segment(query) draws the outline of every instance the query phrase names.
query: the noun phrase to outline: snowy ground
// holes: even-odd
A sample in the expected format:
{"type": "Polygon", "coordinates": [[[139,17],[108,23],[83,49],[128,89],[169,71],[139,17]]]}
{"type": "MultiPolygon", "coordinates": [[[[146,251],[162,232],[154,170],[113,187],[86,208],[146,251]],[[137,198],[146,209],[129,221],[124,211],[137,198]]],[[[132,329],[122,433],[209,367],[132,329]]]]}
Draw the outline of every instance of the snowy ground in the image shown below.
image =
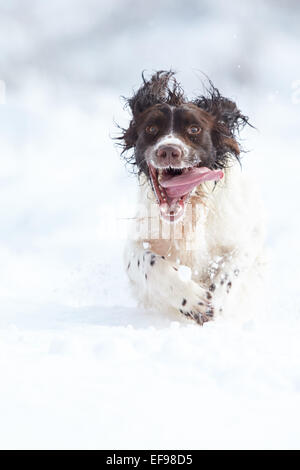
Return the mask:
{"type": "MultiPolygon", "coordinates": [[[[160,45],[164,13],[144,31],[135,24],[131,24],[136,41],[122,30],[117,2],[112,2],[113,15],[99,2],[74,2],[73,20],[58,14],[49,7],[38,8],[36,2],[29,0],[35,7],[34,23],[40,30],[31,28],[30,17],[22,17],[3,3],[2,26],[16,33],[12,42],[3,34],[0,44],[5,54],[0,57],[6,89],[6,100],[0,107],[0,225],[1,229],[0,246],[0,448],[300,448],[300,367],[299,220],[299,129],[300,97],[297,86],[300,76],[299,64],[296,60],[299,42],[293,31],[295,15],[273,9],[265,2],[261,20],[268,18],[268,30],[259,27],[251,45],[243,38],[236,47],[237,26],[242,20],[248,24],[249,17],[239,10],[231,17],[217,7],[223,3],[214,1],[207,17],[192,24],[174,56],[166,64],[169,51],[160,51],[156,59],[150,46],[160,45]],[[171,66],[185,71],[180,77],[192,94],[198,81],[191,68],[204,69],[229,96],[234,96],[260,131],[245,131],[245,146],[253,151],[245,156],[244,169],[260,182],[268,228],[267,244],[270,254],[269,281],[265,291],[266,307],[262,308],[259,302],[251,320],[238,321],[223,319],[201,327],[138,308],[129,292],[121,259],[127,221],[134,206],[136,180],[127,173],[111,138],[116,133],[112,120],[124,124],[128,116],[122,109],[119,96],[128,94],[139,81],[140,70],[171,66]],[[200,23],[204,29],[202,34],[218,30],[220,35],[211,46],[211,53],[196,61],[189,47],[198,32],[200,23]],[[91,19],[102,19],[101,7],[108,19],[105,32],[114,37],[105,55],[100,33],[91,19]],[[223,30],[227,33],[232,52],[217,53],[223,30]],[[242,63],[242,70],[252,78],[248,83],[238,66],[245,50],[252,52],[242,63]],[[143,39],[146,51],[145,62],[137,60],[143,39]],[[98,52],[105,66],[92,69],[98,52]],[[117,76],[115,56],[118,60],[124,81],[117,76]],[[70,33],[70,38],[61,35],[65,27],[70,33]],[[222,57],[215,64],[211,57],[222,57]],[[53,29],[42,26],[56,23],[53,29]],[[62,46],[67,53],[63,62],[62,46]],[[127,62],[133,63],[127,74],[127,62]],[[288,26],[280,27],[287,18],[288,26]],[[111,23],[117,31],[110,32],[111,23]],[[189,51],[183,58],[181,50],[189,51]]],[[[190,17],[177,22],[173,28],[180,28],[190,17]]],[[[200,40],[199,53],[204,54],[205,50],[200,40]]],[[[69,1],[62,2],[68,12],[69,1]]],[[[135,19],[143,16],[138,10],[135,19]]]]}

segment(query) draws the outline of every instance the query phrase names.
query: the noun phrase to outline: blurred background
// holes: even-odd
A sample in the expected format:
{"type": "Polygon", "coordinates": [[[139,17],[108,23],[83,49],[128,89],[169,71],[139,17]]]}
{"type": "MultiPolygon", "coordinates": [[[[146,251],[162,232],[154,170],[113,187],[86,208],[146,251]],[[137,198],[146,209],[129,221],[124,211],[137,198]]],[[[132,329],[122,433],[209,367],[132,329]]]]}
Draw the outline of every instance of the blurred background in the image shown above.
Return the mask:
{"type": "MultiPolygon", "coordinates": [[[[139,87],[143,70],[150,75],[155,70],[174,68],[188,96],[193,97],[202,92],[206,74],[225,96],[234,99],[256,129],[243,129],[242,144],[250,152],[243,155],[243,168],[259,183],[266,212],[268,249],[270,253],[270,287],[267,297],[271,322],[278,322],[278,333],[270,350],[275,352],[285,323],[293,326],[286,334],[286,347],[299,329],[300,297],[298,284],[299,270],[300,103],[300,2],[296,0],[254,0],[247,2],[232,0],[114,0],[25,0],[0,0],[0,321],[1,332],[13,335],[4,346],[4,354],[20,347],[20,357],[26,357],[29,348],[34,373],[39,370],[39,352],[59,355],[60,361],[69,347],[72,355],[84,337],[50,337],[46,329],[86,324],[90,326],[92,339],[97,325],[134,327],[170,326],[159,314],[151,316],[138,310],[129,292],[123,271],[122,254],[126,221],[134,209],[137,182],[125,166],[112,138],[119,134],[115,123],[126,126],[130,117],[121,98],[139,87]],[[41,345],[22,349],[23,328],[44,331],[41,345]]],[[[216,362],[216,401],[222,403],[218,394],[220,381],[233,397],[251,389],[252,379],[240,389],[226,379],[227,375],[218,376],[219,358],[218,347],[210,355],[216,362]]],[[[285,367],[278,356],[278,375],[264,376],[274,355],[267,352],[260,373],[268,394],[285,367]]],[[[268,325],[258,343],[250,344],[251,354],[257,348],[256,367],[260,367],[265,336],[270,336],[268,325]]],[[[153,338],[145,336],[146,345],[138,346],[122,332],[129,343],[128,351],[147,351],[152,354],[153,338]]],[[[97,361],[102,353],[118,358],[119,345],[114,349],[111,342],[95,347],[97,361]]],[[[162,341],[163,354],[174,354],[172,330],[162,341]]],[[[203,373],[201,387],[215,382],[214,367],[203,373]]],[[[288,383],[291,389],[299,391],[300,378],[291,372],[288,383]]],[[[41,399],[40,391],[35,395],[28,384],[28,401],[41,399]]],[[[243,335],[241,342],[234,343],[241,353],[247,341],[243,335]]],[[[1,376],[10,378],[16,391],[20,384],[8,373],[1,376]]],[[[221,333],[217,340],[226,350],[227,340],[221,333]]],[[[25,366],[20,359],[15,369],[22,375],[25,366]]],[[[244,363],[237,367],[237,376],[243,375],[244,363]]],[[[280,394],[287,383],[278,379],[280,394]]],[[[71,364],[62,362],[62,376],[71,364]]],[[[87,427],[93,418],[94,409],[90,409],[87,427]]],[[[14,403],[2,413],[13,413],[14,403]]],[[[23,408],[25,424],[27,416],[27,401],[23,408]]],[[[156,441],[178,445],[177,440],[156,441]]],[[[296,348],[291,356],[295,359],[300,354],[296,348]]],[[[76,380],[70,377],[70,393],[76,380]]],[[[204,343],[206,356],[211,343],[204,343]]],[[[237,425],[236,437],[243,435],[237,425]]],[[[51,423],[51,409],[46,422],[51,423]]],[[[7,395],[9,400],[12,388],[8,388],[7,395]]],[[[185,362],[180,372],[185,373],[185,362]]],[[[37,437],[33,428],[31,436],[37,437]]],[[[292,366],[291,357],[286,361],[292,366]]]]}

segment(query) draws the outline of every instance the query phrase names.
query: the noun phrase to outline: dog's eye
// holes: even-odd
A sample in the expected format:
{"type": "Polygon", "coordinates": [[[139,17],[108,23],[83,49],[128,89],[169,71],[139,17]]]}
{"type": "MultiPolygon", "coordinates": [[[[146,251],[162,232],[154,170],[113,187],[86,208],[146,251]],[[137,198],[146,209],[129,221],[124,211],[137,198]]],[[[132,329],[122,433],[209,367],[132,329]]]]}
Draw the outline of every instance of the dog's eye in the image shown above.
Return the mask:
{"type": "Polygon", "coordinates": [[[151,126],[147,126],[145,130],[147,131],[145,132],[152,135],[156,135],[158,131],[158,127],[153,125],[149,125],[151,126]]]}
{"type": "Polygon", "coordinates": [[[199,134],[201,132],[201,128],[199,126],[193,125],[189,127],[187,131],[189,133],[187,134],[194,135],[199,134]]]}

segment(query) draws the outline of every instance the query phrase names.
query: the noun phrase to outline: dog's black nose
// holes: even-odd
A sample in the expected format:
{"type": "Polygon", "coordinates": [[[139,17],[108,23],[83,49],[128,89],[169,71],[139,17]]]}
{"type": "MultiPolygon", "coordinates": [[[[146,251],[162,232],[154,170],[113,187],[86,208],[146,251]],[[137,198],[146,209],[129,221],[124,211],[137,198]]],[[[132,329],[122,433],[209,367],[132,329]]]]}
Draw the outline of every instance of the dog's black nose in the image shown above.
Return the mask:
{"type": "Polygon", "coordinates": [[[165,145],[166,146],[161,146],[157,151],[157,157],[162,160],[169,160],[170,163],[181,159],[182,153],[181,149],[177,146],[165,145]]]}

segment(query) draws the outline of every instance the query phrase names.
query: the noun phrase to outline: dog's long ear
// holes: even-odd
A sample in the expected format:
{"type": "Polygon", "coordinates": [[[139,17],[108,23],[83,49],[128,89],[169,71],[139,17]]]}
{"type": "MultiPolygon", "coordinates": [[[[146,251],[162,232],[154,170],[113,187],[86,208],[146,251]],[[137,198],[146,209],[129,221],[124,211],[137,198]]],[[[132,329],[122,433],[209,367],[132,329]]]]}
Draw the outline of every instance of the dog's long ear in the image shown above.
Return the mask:
{"type": "Polygon", "coordinates": [[[122,154],[123,154],[134,147],[136,143],[137,139],[137,135],[136,126],[134,120],[131,120],[128,128],[127,129],[119,127],[121,131],[121,135],[115,138],[115,139],[119,141],[119,143],[118,143],[122,148],[122,154]]]}
{"type": "Polygon", "coordinates": [[[214,126],[212,132],[212,139],[217,152],[218,159],[221,163],[221,157],[229,153],[238,158],[241,150],[238,140],[240,130],[247,124],[251,125],[248,121],[248,117],[242,114],[237,107],[236,103],[229,99],[222,96],[217,88],[216,89],[210,80],[210,86],[207,90],[207,94],[199,97],[194,100],[193,103],[213,116],[214,116],[215,120],[214,126]]]}

